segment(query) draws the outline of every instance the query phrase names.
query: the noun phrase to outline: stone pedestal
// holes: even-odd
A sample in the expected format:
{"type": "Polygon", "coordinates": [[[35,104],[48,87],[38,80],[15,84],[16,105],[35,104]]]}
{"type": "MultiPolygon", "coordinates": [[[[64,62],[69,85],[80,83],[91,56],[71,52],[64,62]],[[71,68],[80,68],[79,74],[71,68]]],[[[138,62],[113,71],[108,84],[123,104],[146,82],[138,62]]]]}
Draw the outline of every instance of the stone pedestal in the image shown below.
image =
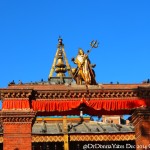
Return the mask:
{"type": "Polygon", "coordinates": [[[136,142],[136,149],[141,150],[149,150],[150,148],[150,108],[142,108],[135,110],[131,117],[133,125],[135,126],[135,130],[136,142]]]}
{"type": "Polygon", "coordinates": [[[26,111],[20,110],[14,111],[10,110],[12,111],[2,111],[1,114],[1,118],[3,122],[3,150],[31,150],[32,148],[32,120],[33,120],[35,116],[35,112],[31,111],[26,111]]]}

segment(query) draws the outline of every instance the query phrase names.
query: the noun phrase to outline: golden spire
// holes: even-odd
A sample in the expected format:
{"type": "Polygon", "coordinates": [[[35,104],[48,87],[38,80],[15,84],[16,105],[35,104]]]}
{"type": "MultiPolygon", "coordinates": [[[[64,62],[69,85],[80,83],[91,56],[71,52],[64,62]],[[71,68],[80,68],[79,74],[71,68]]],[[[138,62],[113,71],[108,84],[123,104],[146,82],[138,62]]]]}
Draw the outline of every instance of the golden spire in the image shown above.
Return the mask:
{"type": "Polygon", "coordinates": [[[61,42],[63,41],[61,37],[59,37],[58,40],[58,44],[56,53],[54,59],[50,72],[48,79],[51,80],[49,79],[53,78],[54,71],[55,73],[56,71],[56,77],[65,77],[65,74],[68,70],[68,74],[70,75],[71,78],[72,75],[71,68],[68,62],[68,60],[66,56],[66,54],[64,48],[64,44],[61,42]]]}
{"type": "Polygon", "coordinates": [[[60,77],[64,77],[65,75],[66,70],[67,72],[66,64],[65,66],[62,54],[62,49],[60,48],[57,54],[57,64],[55,66],[55,72],[58,74],[55,76],[60,77]]]}

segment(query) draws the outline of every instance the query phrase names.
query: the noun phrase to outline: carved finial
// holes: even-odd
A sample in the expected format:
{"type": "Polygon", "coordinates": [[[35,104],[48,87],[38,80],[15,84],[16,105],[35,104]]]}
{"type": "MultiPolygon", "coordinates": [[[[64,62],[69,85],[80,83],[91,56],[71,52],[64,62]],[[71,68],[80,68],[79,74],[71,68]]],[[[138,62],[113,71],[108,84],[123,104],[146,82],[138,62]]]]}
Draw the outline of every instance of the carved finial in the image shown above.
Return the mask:
{"type": "Polygon", "coordinates": [[[59,36],[58,41],[58,45],[63,45],[62,41],[64,40],[60,37],[62,36],[59,36]]]}

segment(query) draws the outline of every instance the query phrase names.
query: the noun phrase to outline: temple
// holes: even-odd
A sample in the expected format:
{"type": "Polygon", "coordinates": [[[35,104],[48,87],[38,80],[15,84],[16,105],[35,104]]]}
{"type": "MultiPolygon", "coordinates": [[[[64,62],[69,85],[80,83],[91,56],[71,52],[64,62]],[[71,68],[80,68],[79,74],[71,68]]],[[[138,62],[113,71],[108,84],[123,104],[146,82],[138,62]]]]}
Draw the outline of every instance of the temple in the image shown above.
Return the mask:
{"type": "MultiPolygon", "coordinates": [[[[140,84],[101,84],[96,82],[96,78],[94,70],[95,65],[93,65],[89,59],[88,50],[87,55],[83,50],[79,49],[77,57],[71,60],[78,66],[75,68],[71,68],[67,58],[62,38],[59,38],[55,57],[47,81],[24,83],[21,82],[17,84],[14,81],[8,84],[8,87],[4,88],[0,88],[0,98],[2,101],[2,108],[0,112],[0,117],[1,121],[0,128],[0,150],[70,150],[103,149],[136,149],[141,150],[150,149],[150,82],[144,82],[140,84]],[[127,119],[122,118],[125,114],[131,116],[127,119]],[[97,116],[97,119],[96,119],[92,116],[97,116]]],[[[96,41],[91,43],[91,48],[97,48],[98,46],[96,41]]]]}

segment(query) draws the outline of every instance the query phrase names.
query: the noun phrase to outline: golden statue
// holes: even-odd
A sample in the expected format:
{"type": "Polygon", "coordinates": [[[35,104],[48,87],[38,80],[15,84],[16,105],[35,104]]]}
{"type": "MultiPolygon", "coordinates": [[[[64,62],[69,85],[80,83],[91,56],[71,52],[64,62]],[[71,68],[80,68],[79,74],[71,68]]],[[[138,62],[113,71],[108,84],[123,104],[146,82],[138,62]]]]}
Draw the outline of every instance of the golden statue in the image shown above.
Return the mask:
{"type": "Polygon", "coordinates": [[[76,64],[77,64],[77,68],[76,69],[72,69],[72,72],[75,80],[77,84],[81,84],[83,83],[82,81],[86,82],[84,83],[90,85],[95,85],[96,83],[95,78],[95,74],[93,69],[92,68],[96,66],[91,64],[87,54],[85,54],[83,50],[80,48],[79,47],[78,54],[75,59],[73,57],[72,61],[76,64]]]}

